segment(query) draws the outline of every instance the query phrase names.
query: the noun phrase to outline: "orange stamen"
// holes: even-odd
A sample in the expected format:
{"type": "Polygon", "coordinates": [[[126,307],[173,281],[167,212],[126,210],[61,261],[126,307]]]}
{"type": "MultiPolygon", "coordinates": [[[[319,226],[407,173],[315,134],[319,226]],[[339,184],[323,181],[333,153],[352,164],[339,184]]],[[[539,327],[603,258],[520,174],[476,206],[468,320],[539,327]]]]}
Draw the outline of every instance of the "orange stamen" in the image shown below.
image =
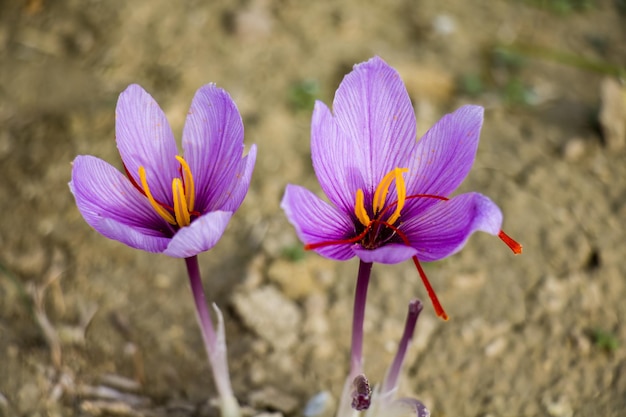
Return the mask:
{"type": "Polygon", "coordinates": [[[357,218],[363,225],[367,227],[371,221],[367,212],[364,205],[364,194],[362,190],[358,189],[356,193],[355,210],[355,214],[357,218]]]}
{"type": "Polygon", "coordinates": [[[187,204],[188,211],[193,212],[195,200],[195,186],[193,178],[190,167],[187,163],[182,157],[178,155],[175,157],[181,166],[181,170],[183,179],[184,193],[187,204]]]}
{"type": "Polygon", "coordinates": [[[378,185],[375,191],[373,198],[373,205],[372,207],[374,214],[378,213],[384,206],[389,189],[393,180],[396,175],[395,171],[399,168],[396,168],[385,175],[378,185]]]}
{"type": "Polygon", "coordinates": [[[175,216],[177,224],[181,227],[188,226],[191,222],[189,210],[187,205],[187,201],[183,187],[182,179],[177,178],[172,181],[172,191],[173,195],[175,216]]]}
{"type": "Polygon", "coordinates": [[[384,205],[391,185],[395,178],[398,198],[396,205],[396,209],[387,221],[392,224],[400,217],[400,213],[404,205],[406,197],[406,186],[402,174],[408,172],[408,168],[395,168],[384,176],[376,188],[373,198],[372,210],[377,219],[381,219],[381,215],[377,215],[386,207],[384,205]]]}
{"type": "Polygon", "coordinates": [[[138,169],[138,173],[141,184],[141,186],[136,182],[129,172],[125,165],[124,166],[127,175],[133,186],[139,190],[148,200],[153,209],[165,220],[169,223],[175,226],[182,227],[188,226],[191,222],[191,215],[198,216],[201,214],[194,210],[195,196],[195,187],[193,177],[189,166],[185,160],[179,156],[174,156],[180,164],[179,170],[181,178],[174,178],[172,181],[172,187],[173,207],[162,203],[155,199],[150,190],[147,180],[145,167],[141,166],[138,169]]]}
{"type": "MultiPolygon", "coordinates": [[[[396,204],[396,208],[394,212],[387,220],[388,224],[393,224],[397,221],[400,216],[401,211],[405,205],[406,197],[406,185],[404,180],[403,173],[408,172],[408,169],[401,169],[397,168],[392,172],[394,172],[396,183],[397,199],[396,204]]],[[[378,218],[380,219],[380,215],[378,218]]],[[[384,199],[383,202],[384,205],[384,199]]]]}
{"type": "Polygon", "coordinates": [[[498,237],[517,255],[522,253],[522,249],[523,249],[522,245],[520,244],[509,236],[502,230],[499,231],[498,237]]]}
{"type": "Polygon", "coordinates": [[[176,225],[177,223],[174,217],[161,205],[155,200],[151,192],[147,182],[145,169],[142,165],[138,168],[138,172],[142,186],[142,187],[149,202],[155,211],[165,220],[172,225],[176,225]]]}

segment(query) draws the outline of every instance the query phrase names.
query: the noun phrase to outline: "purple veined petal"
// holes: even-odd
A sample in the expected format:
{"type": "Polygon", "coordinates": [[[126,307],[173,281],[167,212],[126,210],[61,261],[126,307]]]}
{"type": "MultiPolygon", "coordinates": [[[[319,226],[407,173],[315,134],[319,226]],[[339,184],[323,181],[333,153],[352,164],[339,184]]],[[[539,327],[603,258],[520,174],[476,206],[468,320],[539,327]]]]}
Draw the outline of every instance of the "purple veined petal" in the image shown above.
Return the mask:
{"type": "MultiPolygon", "coordinates": [[[[429,194],[447,197],[460,185],[470,171],[476,155],[483,118],[484,109],[480,106],[466,105],[440,119],[418,142],[416,152],[413,154],[406,179],[407,187],[407,195],[422,194],[429,194]]],[[[431,206],[432,200],[422,199],[420,203],[431,206]]]]}
{"type": "Polygon", "coordinates": [[[412,258],[418,252],[415,248],[401,244],[389,244],[373,250],[365,249],[357,245],[352,246],[354,253],[364,262],[373,263],[371,262],[386,264],[394,264],[402,262],[412,258]]]}
{"type": "Polygon", "coordinates": [[[233,212],[219,211],[214,211],[203,215],[192,222],[189,226],[179,229],[163,253],[169,256],[179,258],[187,258],[193,256],[210,249],[218,242],[226,228],[233,212]]]}
{"type": "Polygon", "coordinates": [[[162,253],[171,241],[169,237],[156,236],[147,234],[154,231],[146,230],[138,230],[109,218],[101,218],[93,227],[105,237],[115,240],[125,244],[130,247],[154,253],[162,253]]]}
{"type": "Polygon", "coordinates": [[[415,399],[409,398],[400,398],[390,403],[388,407],[384,411],[384,417],[407,417],[411,416],[420,417],[430,417],[430,412],[423,403],[415,399]]]}
{"type": "Polygon", "coordinates": [[[227,92],[217,87],[213,84],[209,84],[202,87],[196,92],[187,117],[183,132],[182,144],[185,158],[193,174],[196,193],[196,210],[203,212],[214,206],[213,202],[219,199],[223,189],[215,185],[222,184],[228,185],[236,174],[244,149],[244,131],[242,119],[235,104],[227,92]]]}
{"type": "Polygon", "coordinates": [[[72,167],[72,178],[70,184],[70,188],[75,197],[77,206],[87,223],[104,235],[104,231],[99,229],[103,218],[110,219],[128,228],[132,228],[142,234],[160,237],[168,237],[167,233],[168,225],[153,209],[146,198],[135,188],[127,178],[111,165],[101,159],[91,156],[77,156],[73,162],[72,167]]]}
{"type": "Polygon", "coordinates": [[[172,179],[179,177],[179,164],[175,157],[178,153],[176,143],[169,124],[163,112],[156,101],[144,90],[139,85],[133,84],[120,94],[116,110],[116,141],[122,160],[128,171],[133,177],[137,184],[141,184],[138,173],[139,166],[145,166],[147,182],[155,199],[168,205],[172,200],[172,179]]]}
{"type": "MultiPolygon", "coordinates": [[[[298,236],[303,243],[310,244],[348,239],[354,236],[354,226],[351,219],[345,214],[336,208],[325,202],[308,190],[302,187],[289,184],[286,188],[281,206],[290,222],[294,227],[298,236]]],[[[346,260],[355,256],[351,248],[353,244],[340,244],[314,249],[317,253],[325,257],[336,260],[346,260]]]]}
{"type": "Polygon", "coordinates": [[[363,159],[360,148],[351,136],[346,135],[341,131],[327,106],[321,102],[317,101],[314,108],[311,124],[311,153],[313,166],[321,187],[330,201],[346,213],[353,214],[354,210],[356,192],[359,188],[363,189],[366,185],[361,169],[368,163],[368,159],[363,159]]]}
{"type": "MultiPolygon", "coordinates": [[[[257,145],[252,145],[247,156],[241,159],[235,175],[228,186],[223,188],[220,194],[221,198],[214,203],[215,207],[213,209],[235,212],[240,206],[248,191],[252,174],[255,164],[257,152],[257,145]]],[[[209,208],[212,209],[213,202],[209,208]]]]}
{"type": "Polygon", "coordinates": [[[418,216],[411,218],[404,223],[401,228],[414,248],[418,251],[417,256],[420,261],[430,262],[442,259],[455,253],[461,249],[472,233],[476,231],[481,231],[497,236],[501,228],[502,214],[498,206],[487,197],[478,193],[466,193],[454,197],[447,201],[441,201],[430,207],[418,216]]]}
{"type": "MultiPolygon", "coordinates": [[[[357,143],[363,156],[359,163],[363,163],[361,170],[369,189],[363,192],[372,194],[380,181],[388,172],[397,167],[406,167],[416,147],[416,123],[414,111],[407,91],[398,73],[377,56],[368,61],[357,65],[344,79],[337,90],[333,104],[333,112],[340,129],[357,143]]],[[[353,157],[356,148],[353,153],[345,155],[346,158],[353,157]]]]}

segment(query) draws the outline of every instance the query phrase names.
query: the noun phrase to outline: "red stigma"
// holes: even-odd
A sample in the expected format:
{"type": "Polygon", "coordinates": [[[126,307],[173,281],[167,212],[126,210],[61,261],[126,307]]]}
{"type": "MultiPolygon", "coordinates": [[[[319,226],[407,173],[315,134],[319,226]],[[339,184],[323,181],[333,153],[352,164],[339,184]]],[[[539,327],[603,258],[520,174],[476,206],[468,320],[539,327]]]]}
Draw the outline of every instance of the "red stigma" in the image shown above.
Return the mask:
{"type": "Polygon", "coordinates": [[[413,255],[413,261],[417,269],[425,287],[430,298],[436,313],[438,317],[442,318],[444,321],[448,321],[449,317],[443,308],[422,267],[417,257],[413,255]]]}
{"type": "Polygon", "coordinates": [[[522,245],[520,244],[509,236],[502,230],[501,229],[498,235],[498,236],[513,252],[513,253],[517,255],[522,253],[522,249],[523,249],[522,245]]]}

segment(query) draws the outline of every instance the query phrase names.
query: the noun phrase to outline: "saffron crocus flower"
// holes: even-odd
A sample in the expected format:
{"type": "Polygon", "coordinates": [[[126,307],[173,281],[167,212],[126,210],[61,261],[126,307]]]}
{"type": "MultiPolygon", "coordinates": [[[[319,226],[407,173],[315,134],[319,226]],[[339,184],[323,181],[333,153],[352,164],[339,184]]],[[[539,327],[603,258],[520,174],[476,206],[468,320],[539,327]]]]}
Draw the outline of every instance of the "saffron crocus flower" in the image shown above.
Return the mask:
{"type": "Polygon", "coordinates": [[[235,104],[225,91],[211,84],[199,89],[194,98],[185,123],[182,142],[183,156],[179,155],[174,137],[166,117],[154,99],[138,85],[131,85],[119,96],[116,112],[116,139],[126,176],[103,160],[90,156],[78,156],[74,161],[70,186],[79,209],[88,224],[105,236],[135,248],[179,258],[187,258],[212,248],[222,235],[233,213],[240,205],[247,192],[256,156],[256,147],[252,147],[248,156],[242,158],[243,145],[243,124],[235,104]]]}
{"type": "Polygon", "coordinates": [[[412,259],[432,301],[438,316],[448,319],[419,262],[440,260],[460,250],[475,230],[499,236],[515,253],[521,253],[521,246],[501,230],[502,214],[497,205],[484,195],[473,192],[450,197],[469,172],[475,158],[484,111],[480,106],[464,106],[441,119],[420,140],[416,142],[416,121],[410,99],[398,73],[380,58],[376,57],[355,66],[341,83],[335,95],[332,111],[319,100],[314,107],[311,131],[311,151],[314,170],[330,204],[303,187],[288,185],[281,205],[306,248],[330,259],[346,260],[356,256],[360,259],[354,307],[351,378],[361,374],[361,337],[366,295],[373,262],[392,264],[412,259]]]}
{"type": "Polygon", "coordinates": [[[93,156],[79,156],[74,160],[70,188],[75,197],[77,205],[86,222],[103,235],[135,248],[179,258],[185,258],[198,319],[220,397],[223,416],[235,417],[240,415],[239,407],[232,393],[226,357],[226,347],[221,312],[215,307],[218,318],[218,329],[216,334],[206,303],[196,254],[212,248],[222,235],[232,215],[240,205],[247,192],[256,157],[256,146],[252,146],[248,155],[243,157],[243,124],[236,105],[225,91],[210,83],[196,92],[184,126],[182,144],[183,156],[179,155],[172,131],[163,112],[154,99],[138,85],[131,85],[119,96],[116,112],[116,139],[125,171],[125,175],[106,162],[93,156]]]}

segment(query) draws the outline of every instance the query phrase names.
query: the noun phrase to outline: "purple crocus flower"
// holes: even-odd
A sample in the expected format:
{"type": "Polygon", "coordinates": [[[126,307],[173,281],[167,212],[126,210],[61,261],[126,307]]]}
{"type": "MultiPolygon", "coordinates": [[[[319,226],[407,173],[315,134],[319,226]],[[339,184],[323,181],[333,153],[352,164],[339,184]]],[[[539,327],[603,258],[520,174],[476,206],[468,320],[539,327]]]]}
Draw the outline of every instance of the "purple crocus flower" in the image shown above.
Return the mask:
{"type": "Polygon", "coordinates": [[[248,155],[242,158],[244,148],[242,119],[229,94],[212,84],[199,88],[192,102],[183,131],[182,145],[184,156],[179,155],[174,137],[165,115],[154,99],[138,85],[131,85],[119,96],[116,112],[116,141],[126,173],[125,175],[103,160],[92,156],[79,156],[74,160],[70,185],[80,211],[88,224],[103,235],[135,248],[179,258],[187,258],[212,248],[222,235],[232,215],[240,205],[247,192],[256,157],[256,146],[252,146],[248,155]]]}
{"type": "Polygon", "coordinates": [[[464,106],[439,120],[420,140],[416,142],[416,120],[409,96],[397,72],[378,57],[357,65],[342,81],[335,95],[332,111],[318,100],[313,111],[311,134],[311,148],[313,167],[330,204],[303,187],[288,185],[281,205],[305,247],[331,259],[346,260],[356,256],[361,260],[360,277],[364,278],[364,288],[357,286],[357,298],[365,295],[372,262],[391,264],[413,259],[438,315],[448,319],[421,267],[420,261],[436,261],[451,255],[460,250],[473,232],[480,231],[499,236],[516,253],[521,252],[521,246],[501,231],[502,215],[500,209],[486,196],[473,192],[450,197],[469,172],[475,158],[483,117],[483,108],[478,106],[464,106]]]}
{"type": "Polygon", "coordinates": [[[236,106],[226,91],[209,84],[199,89],[192,102],[183,131],[182,145],[184,156],[179,155],[174,137],[164,114],[154,99],[138,85],[131,85],[119,96],[116,112],[116,138],[126,176],[102,159],[91,156],[79,156],[74,160],[70,188],[75,197],[78,208],[88,224],[103,235],[135,248],[185,259],[198,321],[220,399],[222,417],[240,417],[241,411],[231,388],[223,321],[220,310],[214,305],[218,327],[216,333],[206,304],[197,255],[212,248],[222,235],[232,215],[240,205],[247,193],[256,157],[256,146],[252,146],[248,155],[243,157],[243,123],[236,106]]]}

